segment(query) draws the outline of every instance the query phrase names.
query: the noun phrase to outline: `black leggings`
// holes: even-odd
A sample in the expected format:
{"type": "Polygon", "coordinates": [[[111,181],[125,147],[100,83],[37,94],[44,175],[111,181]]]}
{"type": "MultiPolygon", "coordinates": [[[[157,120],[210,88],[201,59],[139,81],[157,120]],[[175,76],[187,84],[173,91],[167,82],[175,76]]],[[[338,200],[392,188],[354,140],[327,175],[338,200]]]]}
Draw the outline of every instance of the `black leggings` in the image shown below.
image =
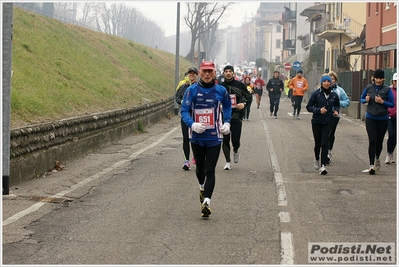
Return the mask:
{"type": "Polygon", "coordinates": [[[332,124],[312,124],[312,128],[314,140],[314,151],[316,160],[319,160],[320,156],[320,149],[321,151],[321,164],[326,166],[327,162],[328,146],[329,135],[333,126],[332,124]]]}
{"type": "Polygon", "coordinates": [[[182,119],[181,120],[181,125],[183,140],[183,149],[185,160],[189,160],[190,155],[190,151],[189,134],[189,127],[184,123],[182,119]]]}
{"type": "Polygon", "coordinates": [[[331,150],[333,149],[333,147],[335,139],[335,135],[336,129],[340,119],[339,117],[334,117],[334,122],[329,138],[329,142],[328,149],[331,150]]]}
{"type": "Polygon", "coordinates": [[[232,142],[233,150],[234,152],[238,152],[238,150],[240,146],[240,141],[242,129],[242,121],[238,119],[231,119],[230,126],[230,133],[226,135],[223,136],[223,145],[222,147],[226,162],[231,162],[230,153],[231,150],[230,145],[230,137],[232,142]]]}
{"type": "Polygon", "coordinates": [[[303,98],[303,96],[292,96],[292,99],[291,97],[293,104],[294,102],[294,109],[293,113],[297,115],[299,115],[301,110],[301,105],[303,98]]]}
{"type": "Polygon", "coordinates": [[[369,146],[368,150],[369,158],[370,165],[374,165],[375,157],[379,158],[382,150],[385,134],[387,130],[388,124],[388,120],[377,120],[370,118],[366,117],[365,123],[366,125],[366,129],[369,140],[369,146]]]}
{"type": "Polygon", "coordinates": [[[211,147],[204,147],[197,144],[191,143],[192,148],[194,156],[196,160],[196,176],[200,185],[205,183],[204,192],[204,198],[211,198],[213,192],[215,184],[215,170],[218,160],[220,153],[221,144],[211,147]]]}
{"type": "Polygon", "coordinates": [[[387,148],[387,152],[391,154],[394,152],[396,145],[396,117],[393,117],[388,120],[388,133],[387,148]]]}
{"type": "Polygon", "coordinates": [[[253,101],[253,99],[252,94],[248,101],[245,107],[244,108],[244,118],[247,118],[248,120],[249,117],[251,105],[253,101]]]}

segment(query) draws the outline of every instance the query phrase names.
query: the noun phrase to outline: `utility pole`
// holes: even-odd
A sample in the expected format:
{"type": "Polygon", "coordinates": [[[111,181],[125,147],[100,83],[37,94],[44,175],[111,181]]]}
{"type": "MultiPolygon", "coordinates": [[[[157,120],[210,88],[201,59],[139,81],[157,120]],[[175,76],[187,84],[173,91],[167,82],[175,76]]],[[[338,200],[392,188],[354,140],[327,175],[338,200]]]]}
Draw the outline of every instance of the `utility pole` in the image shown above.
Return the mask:
{"type": "MultiPolygon", "coordinates": [[[[177,14],[176,33],[176,43],[175,62],[175,85],[173,95],[174,96],[176,92],[175,91],[176,87],[178,86],[179,80],[179,56],[180,36],[180,2],[177,2],[177,14]]],[[[179,109],[178,105],[176,101],[174,101],[174,114],[177,115],[178,115],[178,109],[179,109]]]]}
{"type": "Polygon", "coordinates": [[[13,21],[13,3],[2,3],[3,11],[3,30],[2,34],[3,44],[3,66],[2,75],[3,99],[2,106],[3,118],[2,129],[3,133],[2,140],[3,138],[2,148],[3,156],[2,160],[3,180],[3,195],[9,195],[10,161],[10,118],[11,96],[12,56],[12,43],[13,21]]]}

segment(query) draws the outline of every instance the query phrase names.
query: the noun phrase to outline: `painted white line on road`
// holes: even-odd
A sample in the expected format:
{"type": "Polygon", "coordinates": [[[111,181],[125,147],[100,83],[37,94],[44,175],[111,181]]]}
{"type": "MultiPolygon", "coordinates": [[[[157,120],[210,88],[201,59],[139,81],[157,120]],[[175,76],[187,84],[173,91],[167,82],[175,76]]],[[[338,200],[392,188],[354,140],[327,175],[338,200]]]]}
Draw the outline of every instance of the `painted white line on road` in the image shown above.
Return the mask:
{"type": "MultiPolygon", "coordinates": [[[[278,206],[287,206],[287,198],[285,189],[277,158],[273,145],[272,140],[265,121],[262,121],[267,143],[269,149],[269,153],[272,166],[274,174],[274,181],[276,186],[276,190],[278,202],[278,206]]],[[[292,234],[289,232],[281,232],[281,264],[287,265],[288,264],[294,264],[294,253],[292,243],[292,234]]],[[[280,222],[290,222],[290,216],[288,212],[279,211],[280,222]]]]}
{"type": "MultiPolygon", "coordinates": [[[[172,134],[179,127],[176,127],[171,130],[165,134],[155,142],[143,148],[129,156],[129,158],[120,161],[107,168],[106,168],[99,172],[72,186],[68,189],[60,192],[50,197],[51,198],[57,198],[62,197],[67,194],[88,183],[92,181],[97,179],[107,173],[117,168],[127,162],[135,158],[147,150],[154,147],[159,144],[172,134]]],[[[37,210],[45,204],[45,202],[39,202],[34,204],[28,208],[10,217],[5,220],[3,220],[2,225],[4,226],[16,221],[25,216],[37,210]]]]}
{"type": "Polygon", "coordinates": [[[293,265],[294,263],[294,258],[292,240],[292,234],[288,232],[282,232],[281,235],[281,255],[282,261],[281,259],[281,264],[286,265],[293,265]]]}
{"type": "Polygon", "coordinates": [[[280,211],[279,213],[280,221],[280,222],[285,223],[291,222],[290,221],[290,216],[289,212],[280,211]]]}
{"type": "Polygon", "coordinates": [[[285,189],[281,173],[274,173],[274,179],[276,186],[277,197],[279,206],[287,206],[287,198],[285,189]]]}

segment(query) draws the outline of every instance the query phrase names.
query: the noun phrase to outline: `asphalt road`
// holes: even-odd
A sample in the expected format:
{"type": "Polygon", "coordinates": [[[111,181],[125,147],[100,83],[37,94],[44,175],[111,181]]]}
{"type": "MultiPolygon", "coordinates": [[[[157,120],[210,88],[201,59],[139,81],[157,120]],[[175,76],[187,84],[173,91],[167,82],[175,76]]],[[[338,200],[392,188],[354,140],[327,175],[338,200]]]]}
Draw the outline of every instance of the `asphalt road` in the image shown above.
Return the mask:
{"type": "Polygon", "coordinates": [[[28,264],[89,264],[93,265],[112,264],[187,264],[233,264],[256,265],[308,264],[308,243],[313,242],[388,242],[395,243],[397,219],[396,210],[396,164],[387,165],[383,163],[386,153],[386,139],[384,143],[381,169],[374,176],[362,171],[368,168],[368,141],[363,121],[342,116],[336,134],[332,163],[327,168],[329,173],[323,177],[313,168],[313,141],[310,123],[311,116],[302,104],[301,120],[293,120],[290,100],[282,98],[278,119],[270,118],[267,94],[262,100],[260,110],[253,103],[249,121],[243,121],[243,125],[239,163],[232,163],[232,170],[223,170],[225,160],[221,151],[216,173],[216,184],[211,204],[212,213],[208,219],[201,218],[198,185],[195,175],[195,165],[188,171],[182,171],[183,157],[180,118],[175,116],[147,129],[145,133],[132,136],[74,162],[64,162],[66,169],[11,187],[10,194],[2,198],[3,216],[3,265],[28,264]]]}

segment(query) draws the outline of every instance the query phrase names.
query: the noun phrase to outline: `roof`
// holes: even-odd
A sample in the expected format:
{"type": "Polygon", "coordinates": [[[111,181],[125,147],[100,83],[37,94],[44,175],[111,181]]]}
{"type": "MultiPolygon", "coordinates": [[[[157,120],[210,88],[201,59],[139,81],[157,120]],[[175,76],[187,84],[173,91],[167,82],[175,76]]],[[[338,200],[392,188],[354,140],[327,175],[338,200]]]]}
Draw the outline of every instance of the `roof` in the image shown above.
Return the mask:
{"type": "Polygon", "coordinates": [[[325,11],[325,4],[318,4],[320,5],[315,5],[307,8],[303,10],[300,14],[302,16],[309,17],[309,18],[316,14],[320,13],[324,13],[325,11]]]}

